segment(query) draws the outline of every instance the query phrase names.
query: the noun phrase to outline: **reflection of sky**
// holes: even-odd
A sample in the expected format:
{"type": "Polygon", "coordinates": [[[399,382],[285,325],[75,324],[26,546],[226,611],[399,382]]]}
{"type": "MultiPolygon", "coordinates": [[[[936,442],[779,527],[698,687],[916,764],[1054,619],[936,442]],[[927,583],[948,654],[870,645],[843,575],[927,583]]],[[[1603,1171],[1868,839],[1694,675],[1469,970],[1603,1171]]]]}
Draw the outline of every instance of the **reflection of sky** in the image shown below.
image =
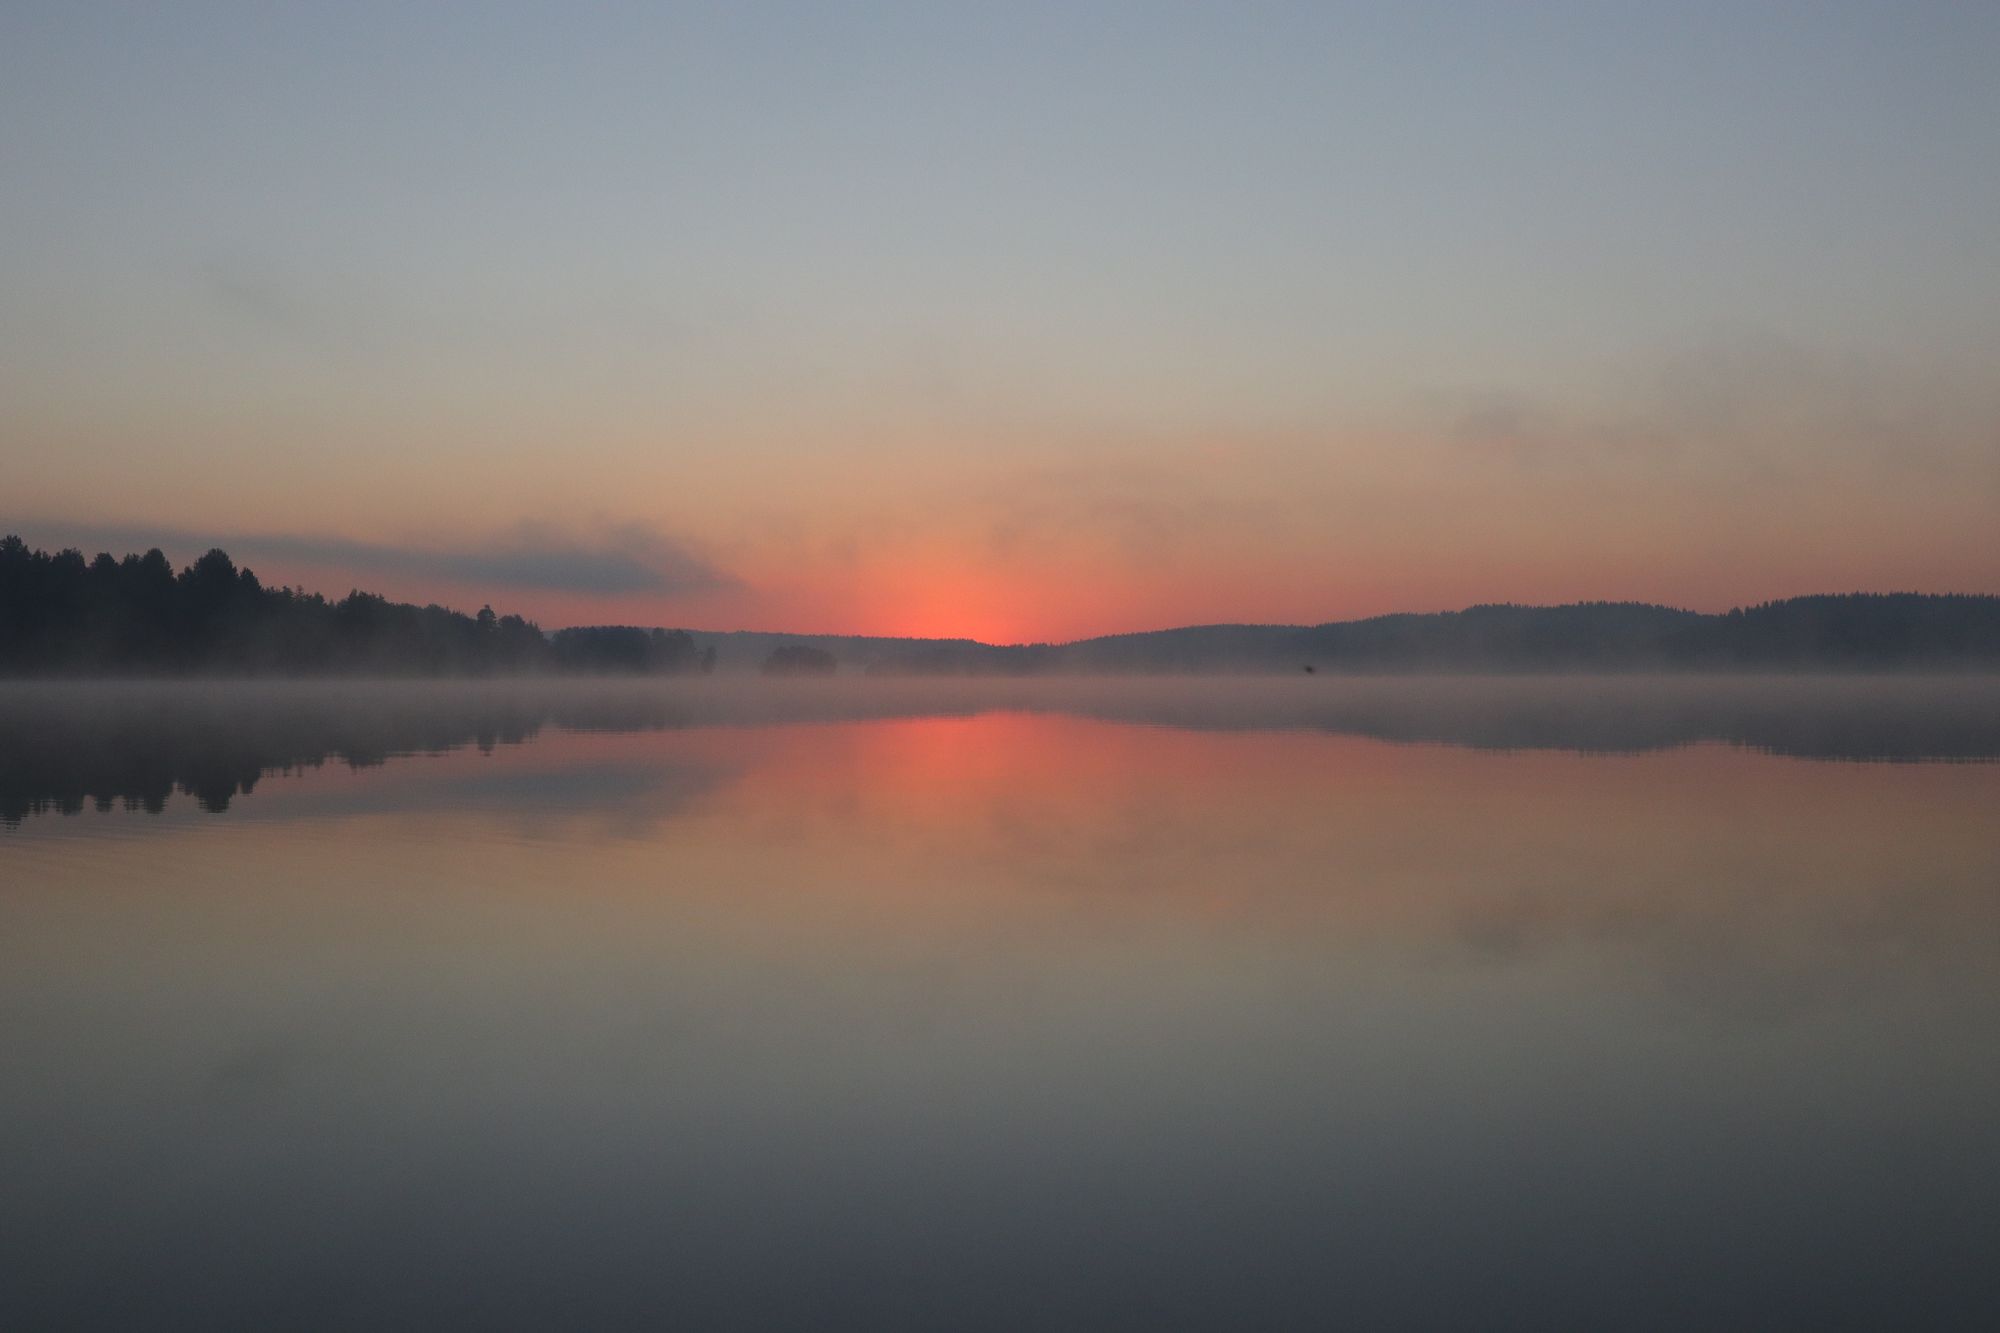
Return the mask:
{"type": "MultiPolygon", "coordinates": [[[[224,854],[236,823],[274,825],[268,836],[340,844],[349,825],[392,838],[422,837],[433,819],[473,847],[539,844],[549,856],[588,865],[599,842],[697,841],[758,885],[841,881],[843,899],[872,913],[968,910],[1065,897],[1171,912],[1254,932],[1275,919],[1443,938],[1496,957],[1570,942],[1674,944],[1668,962],[1699,967],[1719,953],[1752,972],[1785,966],[1759,921],[1833,938],[1856,929],[1861,952],[1912,913],[1920,929],[1951,885],[1992,872],[1997,860],[1978,818],[2000,779],[1995,766],[1818,764],[1705,745],[1639,757],[1469,750],[1298,731],[1210,730],[1011,712],[632,732],[546,729],[526,744],[403,757],[360,769],[337,762],[264,778],[220,819],[179,798],[162,820],[122,813],[33,817],[6,836],[60,879],[64,856],[108,837],[120,845],[179,830],[224,854]]],[[[1208,686],[1168,698],[1212,696],[1208,686]]]]}
{"type": "MultiPolygon", "coordinates": [[[[999,691],[1010,708],[978,712],[979,691],[683,691],[565,683],[559,687],[264,687],[229,695],[179,689],[191,729],[239,756],[255,720],[292,744],[343,734],[393,748],[398,716],[472,738],[485,711],[569,717],[522,742],[268,775],[224,814],[34,816],[0,835],[0,1122],[0,1322],[44,1328],[55,1313],[118,1324],[189,1308],[241,1325],[627,1325],[881,1327],[1309,1325],[1336,1306],[1367,1325],[1460,1323],[1467,1308],[1515,1325],[1622,1326],[1636,1294],[1677,1327],[1895,1321],[1996,1308],[1984,1226],[2000,1108],[1995,1066],[1999,765],[1816,763],[1712,744],[1635,755],[1479,747],[1523,732],[1471,703],[1549,723],[1579,683],[1355,683],[1362,719],[1418,720],[1417,745],[1322,729],[1338,690],[1126,683],[999,691]]],[[[1890,686],[1861,683],[1712,683],[1700,700],[1827,692],[1880,722],[1890,686]]],[[[69,691],[100,722],[116,692],[69,691]]],[[[117,696],[156,712],[160,690],[117,696]]]]}
{"type": "Polygon", "coordinates": [[[1013,713],[760,727],[581,733],[275,780],[219,816],[38,818],[6,835],[0,1057],[5,1066],[0,1312],[121,1315],[197,1306],[265,1324],[622,1322],[866,1327],[1304,1319],[1330,1308],[1430,1324],[1477,1306],[1541,1324],[1606,1324],[1642,1290],[1670,1324],[1770,1323],[1776,1314],[1883,1317],[1993,1297],[1980,1231],[2000,1101],[1991,1061],[2000,852],[1989,833],[2000,766],[1813,764],[1709,745],[1642,757],[1499,753],[1297,732],[1208,731],[1013,713]],[[1652,1289],[1664,1253],[1688,1282],[1652,1289]]]}
{"type": "Polygon", "coordinates": [[[1707,746],[1640,758],[1489,752],[1280,731],[1205,731],[1006,714],[619,733],[544,731],[530,743],[273,780],[220,816],[32,818],[7,837],[0,982],[5,1251],[0,1311],[35,1326],[55,1307],[108,1319],[192,1308],[268,1325],[462,1321],[965,1327],[1311,1321],[1335,1305],[1371,1323],[1454,1321],[1471,1304],[1522,1323],[1618,1323],[1638,1290],[1669,1323],[1769,1323],[1778,1315],[1903,1315],[1992,1298],[1979,1228],[2000,1095],[1990,1064],[2000,853],[1989,832],[2000,775],[1991,765],[1820,765],[1707,746]],[[1664,1252],[1688,1282],[1652,1290],[1664,1252]]]}
{"type": "MultiPolygon", "coordinates": [[[[396,767],[410,757],[516,745],[548,729],[607,734],[668,728],[737,729],[877,720],[1052,714],[1142,725],[1229,732],[1315,732],[1496,750],[1631,754],[1717,741],[1787,756],[1864,761],[1984,761],[2000,757],[2000,687],[1987,677],[1417,677],[1282,680],[1100,678],[759,684],[753,681],[523,679],[480,682],[26,683],[0,691],[0,828],[40,813],[121,806],[159,812],[180,792],[213,813],[299,769],[396,767]]],[[[426,768],[426,789],[462,805],[470,799],[465,783],[493,785],[489,799],[507,800],[506,777],[487,767],[426,768]]],[[[384,780],[350,800],[385,800],[384,780]]],[[[313,808],[330,812],[332,793],[316,787],[313,808]]],[[[629,752],[604,755],[610,771],[631,763],[629,752]]],[[[613,789],[629,778],[607,770],[598,779],[613,789]]],[[[537,800],[532,779],[510,799],[537,800]]],[[[582,790],[581,776],[570,774],[565,788],[582,790]]]]}

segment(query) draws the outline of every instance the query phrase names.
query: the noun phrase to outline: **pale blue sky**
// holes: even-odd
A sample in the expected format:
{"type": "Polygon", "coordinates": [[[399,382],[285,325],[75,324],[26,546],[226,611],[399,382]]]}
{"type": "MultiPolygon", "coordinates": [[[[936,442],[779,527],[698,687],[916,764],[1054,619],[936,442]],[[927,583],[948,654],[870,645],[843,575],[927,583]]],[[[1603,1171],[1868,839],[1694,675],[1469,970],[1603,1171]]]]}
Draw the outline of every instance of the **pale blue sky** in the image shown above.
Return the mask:
{"type": "Polygon", "coordinates": [[[1371,485],[1392,437],[1498,437],[1511,457],[1701,434],[1726,446],[1656,476],[1663,502],[1697,508],[1741,474],[1848,447],[1841,422],[1888,422],[1873,444],[1990,489],[2000,468],[1988,380],[2000,334],[2000,4],[1726,4],[292,5],[7,4],[0,12],[0,452],[14,478],[0,521],[146,522],[207,530],[402,537],[474,467],[490,474],[466,525],[652,523],[754,568],[755,521],[780,522],[795,478],[832,543],[880,528],[831,476],[857,472],[879,498],[914,467],[945,493],[1013,485],[994,463],[1103,462],[1233,438],[1252,467],[1305,455],[1335,460],[1324,486],[1371,485]],[[242,499],[188,478],[226,471],[242,499]]]}

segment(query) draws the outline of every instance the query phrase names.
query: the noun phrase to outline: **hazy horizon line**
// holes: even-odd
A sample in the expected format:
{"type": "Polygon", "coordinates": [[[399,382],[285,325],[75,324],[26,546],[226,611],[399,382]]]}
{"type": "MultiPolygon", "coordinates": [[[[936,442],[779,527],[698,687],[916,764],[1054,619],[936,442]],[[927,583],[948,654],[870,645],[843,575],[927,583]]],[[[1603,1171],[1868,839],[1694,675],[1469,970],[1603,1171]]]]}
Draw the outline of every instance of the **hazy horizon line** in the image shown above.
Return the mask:
{"type": "Polygon", "coordinates": [[[2000,592],[1853,589],[1799,593],[1748,603],[1740,603],[1719,611],[1702,611],[1667,603],[1620,599],[1583,599],[1558,602],[1488,601],[1424,610],[1405,610],[1316,621],[1208,621],[1165,625],[1147,629],[1103,632],[1074,638],[996,642],[965,636],[915,636],[823,631],[797,631],[742,628],[710,629],[687,624],[627,625],[615,622],[586,622],[545,628],[547,633],[598,628],[628,628],[678,630],[694,635],[729,635],[807,639],[835,639],[930,644],[963,644],[985,648],[1058,648],[1110,639],[1133,638],[1195,630],[1306,630],[1407,617],[1458,615],[1486,609],[1553,610],[1587,607],[1633,607],[1712,619],[1765,606],[1821,598],[1898,597],[2000,599],[2000,592]]]}

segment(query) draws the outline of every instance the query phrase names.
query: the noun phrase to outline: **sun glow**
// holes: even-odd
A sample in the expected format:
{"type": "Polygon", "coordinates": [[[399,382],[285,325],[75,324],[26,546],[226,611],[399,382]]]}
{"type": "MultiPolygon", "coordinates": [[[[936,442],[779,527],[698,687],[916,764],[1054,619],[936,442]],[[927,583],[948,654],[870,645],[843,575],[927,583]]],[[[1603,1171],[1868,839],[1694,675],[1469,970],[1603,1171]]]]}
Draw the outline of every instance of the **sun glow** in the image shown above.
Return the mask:
{"type": "Polygon", "coordinates": [[[862,610],[862,619],[880,634],[893,637],[945,639],[968,638],[990,643],[1009,644],[1023,641],[1037,622],[1029,590],[1001,574],[964,565],[929,564],[906,575],[889,580],[862,610]]]}

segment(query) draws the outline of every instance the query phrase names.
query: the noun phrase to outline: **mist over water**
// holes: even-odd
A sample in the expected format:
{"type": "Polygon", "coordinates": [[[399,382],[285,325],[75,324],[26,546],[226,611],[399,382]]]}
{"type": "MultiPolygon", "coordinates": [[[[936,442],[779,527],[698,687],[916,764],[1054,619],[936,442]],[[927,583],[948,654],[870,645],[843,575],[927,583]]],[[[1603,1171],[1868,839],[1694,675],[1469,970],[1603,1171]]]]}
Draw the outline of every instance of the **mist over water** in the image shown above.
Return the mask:
{"type": "Polygon", "coordinates": [[[1990,1182],[2000,1176],[2000,836],[2000,685],[1985,679],[1478,680],[308,683],[0,686],[0,1320],[7,1327],[1423,1327],[1980,1327],[2000,1314],[1990,1182]]]}
{"type": "Polygon", "coordinates": [[[1809,758],[1912,761],[2000,759],[2000,683],[1989,677],[1754,676],[1696,677],[1570,676],[1450,676],[1194,680],[1084,677],[1023,680],[751,680],[251,681],[176,683],[16,683],[0,687],[0,822],[17,822],[30,813],[124,806],[158,813],[177,792],[218,813],[265,776],[334,763],[361,769],[412,755],[526,743],[549,731],[635,732],[1027,713],[1199,730],[1307,731],[1493,749],[1641,752],[1714,742],[1809,758]]]}

